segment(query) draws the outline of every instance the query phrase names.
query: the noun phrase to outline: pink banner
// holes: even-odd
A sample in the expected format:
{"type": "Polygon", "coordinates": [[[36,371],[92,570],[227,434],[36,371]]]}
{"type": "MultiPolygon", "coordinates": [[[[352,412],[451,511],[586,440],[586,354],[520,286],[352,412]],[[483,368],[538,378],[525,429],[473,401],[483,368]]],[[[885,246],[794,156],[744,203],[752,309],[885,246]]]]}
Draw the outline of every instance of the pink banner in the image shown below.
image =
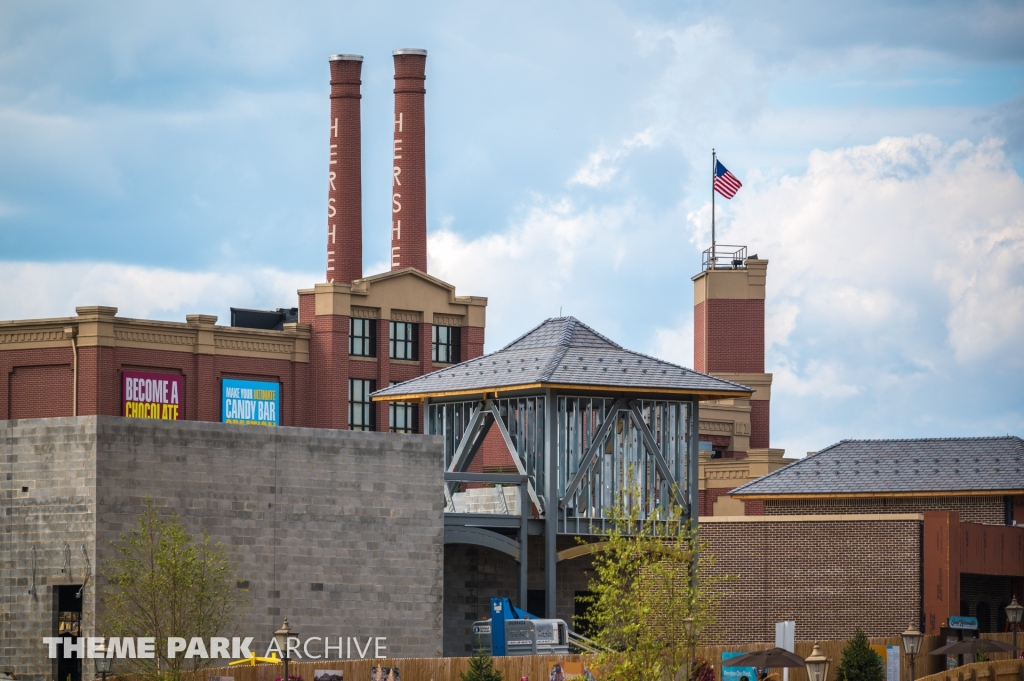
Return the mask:
{"type": "Polygon", "coordinates": [[[158,374],[124,371],[122,375],[122,416],[133,418],[142,418],[172,420],[183,420],[182,400],[183,396],[183,387],[182,376],[174,374],[158,374]]]}

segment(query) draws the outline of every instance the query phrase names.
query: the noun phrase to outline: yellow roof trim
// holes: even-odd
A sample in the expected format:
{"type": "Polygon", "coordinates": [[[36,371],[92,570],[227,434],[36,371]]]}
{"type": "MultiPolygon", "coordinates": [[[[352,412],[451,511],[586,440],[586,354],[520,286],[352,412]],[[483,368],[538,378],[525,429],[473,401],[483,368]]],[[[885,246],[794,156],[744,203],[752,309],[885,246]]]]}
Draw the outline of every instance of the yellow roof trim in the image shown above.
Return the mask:
{"type": "Polygon", "coordinates": [[[510,386],[469,389],[463,390],[381,396],[373,396],[372,401],[401,401],[420,402],[427,398],[452,397],[457,396],[480,395],[487,393],[498,393],[543,388],[565,390],[598,390],[610,392],[621,392],[632,393],[643,392],[648,393],[693,396],[706,399],[715,399],[735,397],[748,397],[752,395],[753,391],[705,391],[687,390],[675,388],[652,388],[640,389],[629,387],[574,384],[533,383],[510,386]]]}

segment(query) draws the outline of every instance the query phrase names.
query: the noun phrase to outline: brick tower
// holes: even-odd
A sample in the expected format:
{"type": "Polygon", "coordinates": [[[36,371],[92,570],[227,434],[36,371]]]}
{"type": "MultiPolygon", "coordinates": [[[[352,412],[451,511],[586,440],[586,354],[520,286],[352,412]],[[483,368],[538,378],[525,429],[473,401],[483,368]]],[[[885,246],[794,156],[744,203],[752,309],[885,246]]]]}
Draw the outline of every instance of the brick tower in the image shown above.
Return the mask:
{"type": "Polygon", "coordinates": [[[412,267],[422,272],[427,272],[426,175],[425,152],[425,69],[427,51],[420,49],[400,49],[393,52],[395,72],[395,100],[392,193],[392,233],[391,270],[412,267]]]}
{"type": "Polygon", "coordinates": [[[331,78],[329,143],[327,258],[326,281],[346,283],[362,278],[362,237],[361,150],[360,81],[363,56],[340,54],[331,56],[329,60],[331,78]]]}
{"type": "Polygon", "coordinates": [[[770,394],[772,375],[765,372],[765,288],[768,260],[745,256],[745,247],[718,246],[724,264],[712,265],[708,257],[703,271],[694,277],[694,368],[698,371],[746,385],[755,390],[751,399],[720,400],[702,405],[700,417],[701,461],[701,515],[751,515],[763,513],[761,502],[742,502],[723,495],[734,488],[789,463],[782,450],[770,449],[770,394]],[[722,249],[738,249],[730,255],[722,249]]]}

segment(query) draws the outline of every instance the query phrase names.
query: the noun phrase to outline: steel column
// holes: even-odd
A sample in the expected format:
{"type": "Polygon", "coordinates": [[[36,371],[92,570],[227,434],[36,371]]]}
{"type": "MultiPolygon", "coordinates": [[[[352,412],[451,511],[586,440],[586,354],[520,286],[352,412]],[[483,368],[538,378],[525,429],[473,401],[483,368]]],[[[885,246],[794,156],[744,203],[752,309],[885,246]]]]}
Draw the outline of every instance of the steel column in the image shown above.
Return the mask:
{"type": "Polygon", "coordinates": [[[518,607],[525,611],[527,607],[528,585],[528,524],[530,513],[530,496],[527,490],[528,481],[525,476],[519,486],[520,519],[519,540],[520,545],[518,581],[518,607]]]}
{"type": "MultiPolygon", "coordinates": [[[[690,502],[689,517],[690,527],[693,532],[697,531],[699,518],[699,399],[695,396],[691,399],[691,406],[688,448],[688,494],[690,502]]],[[[691,598],[696,597],[698,573],[697,569],[699,556],[695,547],[690,568],[691,588],[691,598]]]]}
{"type": "Polygon", "coordinates": [[[545,444],[545,470],[547,485],[545,504],[545,618],[556,618],[557,588],[556,566],[557,560],[557,536],[559,507],[557,503],[558,495],[557,465],[558,441],[558,430],[556,396],[549,388],[546,392],[546,411],[545,426],[547,438],[545,444]]]}

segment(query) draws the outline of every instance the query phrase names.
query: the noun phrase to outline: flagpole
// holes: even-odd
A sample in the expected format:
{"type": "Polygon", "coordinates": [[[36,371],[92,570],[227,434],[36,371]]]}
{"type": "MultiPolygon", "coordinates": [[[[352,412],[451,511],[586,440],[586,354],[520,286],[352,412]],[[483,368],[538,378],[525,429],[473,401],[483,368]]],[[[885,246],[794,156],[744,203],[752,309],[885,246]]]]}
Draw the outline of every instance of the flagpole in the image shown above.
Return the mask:
{"type": "Polygon", "coordinates": [[[712,227],[711,234],[712,238],[711,255],[710,269],[714,269],[716,262],[716,250],[715,227],[715,196],[714,183],[717,167],[715,150],[713,147],[712,152],[712,227]]]}

